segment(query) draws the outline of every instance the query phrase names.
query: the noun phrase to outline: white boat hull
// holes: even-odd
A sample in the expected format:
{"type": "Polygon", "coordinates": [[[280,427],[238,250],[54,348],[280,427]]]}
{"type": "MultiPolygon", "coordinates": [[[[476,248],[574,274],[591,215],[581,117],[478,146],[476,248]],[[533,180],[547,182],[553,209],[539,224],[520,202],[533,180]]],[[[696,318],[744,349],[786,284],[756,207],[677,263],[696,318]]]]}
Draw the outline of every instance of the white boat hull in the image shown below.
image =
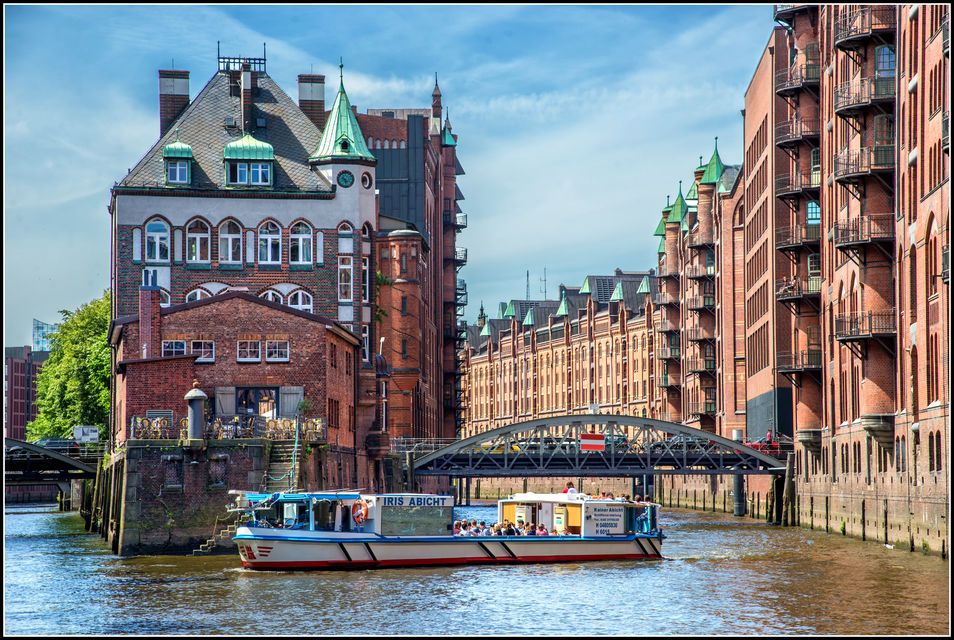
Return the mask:
{"type": "Polygon", "coordinates": [[[583,538],[562,536],[387,538],[362,534],[316,534],[312,532],[240,527],[234,539],[244,568],[264,570],[339,569],[356,569],[436,565],[499,564],[661,559],[662,537],[583,538]]]}

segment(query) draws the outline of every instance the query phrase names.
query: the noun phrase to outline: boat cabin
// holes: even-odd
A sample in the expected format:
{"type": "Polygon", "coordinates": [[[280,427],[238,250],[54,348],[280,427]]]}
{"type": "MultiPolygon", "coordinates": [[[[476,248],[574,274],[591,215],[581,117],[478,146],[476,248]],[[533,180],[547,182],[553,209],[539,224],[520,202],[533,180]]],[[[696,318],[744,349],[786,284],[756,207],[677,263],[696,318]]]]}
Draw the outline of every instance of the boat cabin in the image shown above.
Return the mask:
{"type": "Polygon", "coordinates": [[[525,523],[542,524],[555,535],[579,535],[583,537],[608,536],[624,536],[653,533],[657,528],[657,503],[627,501],[620,499],[595,499],[583,494],[539,494],[530,492],[514,494],[511,498],[498,501],[498,522],[509,520],[512,524],[521,521],[525,523]]]}
{"type": "Polygon", "coordinates": [[[252,518],[248,525],[254,527],[303,530],[321,532],[373,534],[388,536],[445,536],[453,534],[453,517],[454,497],[413,493],[368,495],[353,491],[315,492],[274,494],[238,492],[236,510],[247,512],[252,518]]]}

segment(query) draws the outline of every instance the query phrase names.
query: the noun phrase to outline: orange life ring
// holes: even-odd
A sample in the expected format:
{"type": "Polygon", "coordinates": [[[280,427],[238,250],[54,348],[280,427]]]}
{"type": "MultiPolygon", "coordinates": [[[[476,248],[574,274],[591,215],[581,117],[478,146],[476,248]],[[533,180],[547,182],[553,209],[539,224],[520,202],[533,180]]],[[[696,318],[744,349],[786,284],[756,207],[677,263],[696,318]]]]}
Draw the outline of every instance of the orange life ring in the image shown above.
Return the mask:
{"type": "Polygon", "coordinates": [[[362,524],[368,517],[369,512],[368,507],[365,501],[359,499],[353,505],[351,511],[353,519],[357,524],[362,524]]]}

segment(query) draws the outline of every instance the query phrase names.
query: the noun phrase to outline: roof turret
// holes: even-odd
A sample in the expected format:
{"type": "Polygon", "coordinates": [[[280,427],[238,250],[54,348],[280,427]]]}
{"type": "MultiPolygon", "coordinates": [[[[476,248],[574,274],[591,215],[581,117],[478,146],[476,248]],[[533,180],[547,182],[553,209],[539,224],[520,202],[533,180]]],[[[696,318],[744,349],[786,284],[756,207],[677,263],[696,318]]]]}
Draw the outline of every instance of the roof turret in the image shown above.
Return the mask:
{"type": "Polygon", "coordinates": [[[310,163],[322,163],[340,161],[366,161],[375,162],[375,158],[367,147],[365,140],[351,106],[343,84],[343,62],[341,67],[341,75],[338,93],[329,114],[317,148],[309,159],[310,163]]]}
{"type": "Polygon", "coordinates": [[[718,137],[715,137],[715,144],[713,153],[706,167],[703,177],[701,179],[699,183],[705,185],[716,184],[724,171],[725,167],[718,153],[718,137]]]}

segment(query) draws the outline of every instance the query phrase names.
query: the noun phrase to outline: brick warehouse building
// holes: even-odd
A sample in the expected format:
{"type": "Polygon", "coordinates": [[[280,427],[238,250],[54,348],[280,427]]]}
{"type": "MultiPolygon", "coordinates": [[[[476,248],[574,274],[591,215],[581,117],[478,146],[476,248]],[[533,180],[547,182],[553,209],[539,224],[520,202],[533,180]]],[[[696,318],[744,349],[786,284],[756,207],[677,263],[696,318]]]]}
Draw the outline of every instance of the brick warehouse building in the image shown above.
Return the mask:
{"type": "MultiPolygon", "coordinates": [[[[456,247],[456,236],[467,223],[457,203],[463,197],[455,180],[463,171],[456,157],[457,139],[443,113],[440,89],[435,85],[430,109],[376,109],[362,115],[349,102],[342,78],[331,110],[325,108],[324,75],[300,74],[297,105],[267,74],[265,58],[219,58],[218,70],[191,101],[188,70],[159,71],[160,138],[111,192],[113,319],[137,314],[140,284],[156,282],[162,306],[172,308],[238,290],[296,310],[333,319],[359,338],[358,387],[350,420],[355,426],[355,446],[362,451],[378,417],[378,389],[371,357],[379,347],[391,366],[387,437],[453,437],[459,423],[457,329],[463,283],[456,278],[467,252],[456,247]]],[[[386,438],[373,442],[378,456],[387,453],[386,438]]],[[[124,428],[117,415],[113,420],[114,435],[124,428]]],[[[357,482],[366,484],[366,469],[358,469],[357,482]]]]}
{"type": "MultiPolygon", "coordinates": [[[[798,491],[797,519],[801,524],[945,554],[949,545],[950,388],[949,383],[949,13],[945,5],[827,5],[791,4],[774,7],[779,26],[773,29],[743,99],[743,165],[728,168],[717,154],[699,167],[664,212],[656,232],[661,239],[649,319],[650,417],[679,421],[731,437],[733,428],[744,427],[749,441],[771,432],[794,438],[798,491]]],[[[707,505],[732,485],[717,479],[666,481],[671,489],[704,490],[707,505]]],[[[497,391],[475,379],[471,367],[464,378],[470,407],[493,400],[497,391]]],[[[467,429],[486,427],[469,407],[467,429]]],[[[749,482],[750,493],[765,497],[759,482],[749,482]]],[[[608,404],[616,407],[623,397],[610,394],[608,404]]],[[[502,371],[515,365],[502,353],[502,371]]]]}

